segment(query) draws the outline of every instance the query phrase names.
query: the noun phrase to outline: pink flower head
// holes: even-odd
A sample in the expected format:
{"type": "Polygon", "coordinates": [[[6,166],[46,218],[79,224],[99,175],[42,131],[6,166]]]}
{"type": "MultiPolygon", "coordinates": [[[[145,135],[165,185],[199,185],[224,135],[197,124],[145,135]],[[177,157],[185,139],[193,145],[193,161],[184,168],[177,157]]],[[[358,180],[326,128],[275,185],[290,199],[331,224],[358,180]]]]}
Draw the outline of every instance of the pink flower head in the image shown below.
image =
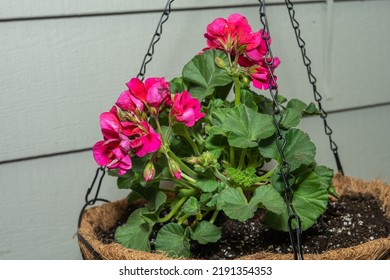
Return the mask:
{"type": "Polygon", "coordinates": [[[158,133],[156,133],[149,123],[144,121],[135,129],[134,129],[131,136],[134,137],[130,144],[131,148],[133,148],[137,156],[142,157],[149,153],[156,152],[160,147],[162,142],[161,137],[158,133]]]}
{"type": "Polygon", "coordinates": [[[98,165],[103,166],[107,166],[108,169],[118,169],[118,174],[121,175],[125,174],[130,168],[131,170],[132,164],[131,159],[128,153],[130,147],[129,144],[124,143],[124,140],[110,139],[105,141],[100,141],[95,144],[92,149],[94,158],[98,165]]]}
{"type": "Polygon", "coordinates": [[[251,50],[257,47],[260,41],[260,37],[255,33],[252,30],[247,20],[244,16],[237,14],[233,14],[228,17],[228,19],[220,18],[215,19],[214,21],[207,26],[207,32],[203,35],[207,40],[208,47],[205,49],[219,49],[229,51],[233,49],[238,49],[245,44],[246,51],[251,50]]]}
{"type": "Polygon", "coordinates": [[[140,100],[135,97],[133,93],[128,90],[123,92],[122,92],[120,96],[115,104],[122,110],[130,112],[134,114],[137,108],[139,112],[142,112],[144,108],[144,103],[140,100]]]}
{"type": "Polygon", "coordinates": [[[175,95],[172,107],[170,114],[171,118],[175,118],[179,122],[184,123],[187,127],[192,127],[197,121],[205,116],[205,114],[200,112],[201,106],[200,102],[196,98],[192,98],[189,92],[184,91],[181,93],[175,95]]]}
{"type": "MultiPolygon", "coordinates": [[[[271,76],[268,69],[266,65],[262,66],[259,66],[249,73],[251,74],[253,86],[259,89],[263,89],[265,90],[269,89],[269,84],[273,82],[269,79],[271,79],[271,76]]],[[[271,68],[272,74],[275,69],[280,63],[280,62],[279,58],[275,57],[272,65],[271,68]]],[[[277,78],[274,74],[273,76],[276,80],[277,78]]],[[[265,62],[262,63],[265,64],[265,62]]]]}
{"type": "MultiPolygon", "coordinates": [[[[257,64],[260,64],[267,52],[267,46],[265,40],[262,38],[263,30],[259,30],[261,31],[255,33],[259,38],[259,44],[255,48],[246,51],[246,57],[257,64]]],[[[269,44],[270,46],[271,44],[271,40],[270,36],[268,40],[269,44]]],[[[266,33],[264,30],[264,36],[267,37],[268,37],[267,31],[266,33]]]]}
{"type": "Polygon", "coordinates": [[[145,82],[145,84],[147,91],[146,99],[148,104],[149,105],[157,109],[158,110],[161,105],[170,106],[172,105],[172,101],[171,99],[169,86],[169,82],[166,82],[164,78],[148,78],[145,82]]]}
{"type": "Polygon", "coordinates": [[[108,169],[118,169],[118,174],[122,175],[131,169],[132,163],[129,155],[130,149],[130,142],[127,136],[130,135],[136,125],[129,122],[121,122],[118,116],[116,107],[114,107],[108,112],[103,112],[100,116],[100,122],[101,130],[105,141],[98,141],[93,147],[93,154],[96,162],[101,166],[107,166],[108,169]]]}
{"type": "Polygon", "coordinates": [[[121,122],[118,116],[117,112],[117,108],[115,106],[108,112],[103,112],[100,116],[100,122],[101,130],[105,140],[111,139],[115,139],[119,140],[121,138],[121,134],[128,136],[129,136],[136,125],[130,122],[121,122]]]}
{"type": "Polygon", "coordinates": [[[126,84],[129,88],[129,92],[137,99],[144,103],[148,106],[154,108],[155,113],[158,113],[161,105],[171,106],[172,102],[170,97],[169,82],[166,82],[164,78],[159,78],[154,77],[148,78],[145,82],[145,84],[137,78],[133,78],[126,84]]]}

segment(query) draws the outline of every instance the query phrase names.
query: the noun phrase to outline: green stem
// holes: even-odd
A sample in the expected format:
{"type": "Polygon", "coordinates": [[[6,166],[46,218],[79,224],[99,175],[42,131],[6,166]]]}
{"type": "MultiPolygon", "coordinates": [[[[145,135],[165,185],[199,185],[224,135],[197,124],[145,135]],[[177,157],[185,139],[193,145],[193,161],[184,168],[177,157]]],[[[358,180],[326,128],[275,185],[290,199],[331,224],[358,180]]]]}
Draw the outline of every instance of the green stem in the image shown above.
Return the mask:
{"type": "Polygon", "coordinates": [[[187,200],[188,196],[185,196],[181,198],[172,209],[166,216],[158,220],[159,223],[163,223],[169,221],[177,212],[180,208],[185,202],[187,200]]]}
{"type": "Polygon", "coordinates": [[[185,215],[178,219],[178,224],[181,224],[190,217],[193,215],[188,214],[186,215],[185,215]]]}
{"type": "Polygon", "coordinates": [[[201,134],[199,133],[194,132],[192,129],[189,129],[189,131],[191,135],[196,141],[199,145],[203,145],[204,141],[204,139],[203,139],[201,134]]]}
{"type": "Polygon", "coordinates": [[[229,147],[230,153],[230,163],[232,167],[235,167],[235,150],[233,146],[231,146],[229,147]]]}
{"type": "Polygon", "coordinates": [[[190,136],[186,128],[184,134],[181,135],[187,140],[187,141],[191,146],[196,155],[199,156],[200,154],[199,150],[197,146],[193,140],[190,136]]]}
{"type": "Polygon", "coordinates": [[[235,100],[235,106],[236,106],[240,105],[241,101],[240,100],[240,95],[241,91],[240,90],[240,86],[239,77],[235,76],[234,77],[234,84],[235,100]]]}
{"type": "Polygon", "coordinates": [[[273,174],[278,166],[275,166],[275,167],[263,175],[257,178],[256,181],[257,182],[261,182],[265,180],[268,180],[273,174]]]}
{"type": "Polygon", "coordinates": [[[215,210],[212,217],[211,218],[209,222],[212,224],[214,223],[218,215],[219,211],[220,210],[216,209],[215,210]]]}
{"type": "Polygon", "coordinates": [[[244,163],[247,150],[247,148],[244,148],[241,152],[240,159],[238,167],[239,170],[242,170],[244,163]]]}
{"type": "Polygon", "coordinates": [[[216,169],[215,170],[214,168],[213,173],[217,178],[226,183],[228,182],[228,179],[216,169]]]}
{"type": "Polygon", "coordinates": [[[187,181],[195,186],[196,186],[197,181],[191,177],[184,173],[182,173],[182,177],[187,180],[187,181]]]}

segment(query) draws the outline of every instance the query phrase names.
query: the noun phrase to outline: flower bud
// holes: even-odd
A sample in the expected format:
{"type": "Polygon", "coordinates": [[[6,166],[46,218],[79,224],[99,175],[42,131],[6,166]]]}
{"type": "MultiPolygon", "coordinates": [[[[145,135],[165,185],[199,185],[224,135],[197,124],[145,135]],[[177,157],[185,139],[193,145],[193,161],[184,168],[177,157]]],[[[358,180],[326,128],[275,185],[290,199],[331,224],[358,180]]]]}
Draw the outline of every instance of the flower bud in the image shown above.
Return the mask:
{"type": "Polygon", "coordinates": [[[155,169],[154,164],[152,162],[148,162],[144,170],[144,171],[143,175],[146,182],[147,182],[153,179],[155,175],[156,170],[155,169]]]}
{"type": "Polygon", "coordinates": [[[199,160],[199,158],[194,156],[187,159],[188,164],[189,163],[192,164],[196,164],[199,160]]]}
{"type": "Polygon", "coordinates": [[[172,159],[170,157],[168,160],[169,169],[171,173],[176,179],[180,180],[181,178],[181,171],[178,163],[172,159]]]}
{"type": "Polygon", "coordinates": [[[243,76],[240,77],[243,84],[247,86],[249,85],[250,81],[250,79],[246,76],[241,75],[243,76]]]}
{"type": "Polygon", "coordinates": [[[226,69],[226,65],[223,59],[219,57],[216,57],[215,60],[216,65],[219,67],[224,69],[225,67],[226,69]]]}

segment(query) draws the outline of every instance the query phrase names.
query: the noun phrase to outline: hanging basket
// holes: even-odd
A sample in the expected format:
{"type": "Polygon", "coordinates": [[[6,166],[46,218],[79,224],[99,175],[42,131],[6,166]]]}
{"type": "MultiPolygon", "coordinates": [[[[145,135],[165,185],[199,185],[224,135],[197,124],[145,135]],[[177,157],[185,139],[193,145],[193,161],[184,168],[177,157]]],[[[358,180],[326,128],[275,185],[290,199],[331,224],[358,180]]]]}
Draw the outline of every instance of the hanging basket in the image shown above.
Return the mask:
{"type": "MultiPolygon", "coordinates": [[[[91,208],[85,211],[78,233],[79,245],[83,258],[90,260],[96,259],[129,260],[169,260],[170,258],[160,254],[150,253],[128,249],[116,243],[104,244],[99,240],[96,232],[98,228],[105,230],[113,227],[119,219],[126,212],[127,206],[126,200],[122,200],[115,202],[105,204],[101,206],[91,208]]],[[[352,247],[331,250],[321,254],[305,254],[305,259],[328,260],[370,260],[375,259],[388,258],[390,253],[390,236],[374,240],[352,247]]],[[[386,217],[390,219],[390,186],[378,180],[369,181],[365,181],[348,176],[336,175],[333,180],[336,190],[340,195],[354,193],[367,193],[372,195],[380,201],[385,213],[386,217]]],[[[239,259],[252,260],[262,259],[277,260],[283,260],[293,259],[293,254],[279,254],[264,252],[243,256],[239,259]]]]}

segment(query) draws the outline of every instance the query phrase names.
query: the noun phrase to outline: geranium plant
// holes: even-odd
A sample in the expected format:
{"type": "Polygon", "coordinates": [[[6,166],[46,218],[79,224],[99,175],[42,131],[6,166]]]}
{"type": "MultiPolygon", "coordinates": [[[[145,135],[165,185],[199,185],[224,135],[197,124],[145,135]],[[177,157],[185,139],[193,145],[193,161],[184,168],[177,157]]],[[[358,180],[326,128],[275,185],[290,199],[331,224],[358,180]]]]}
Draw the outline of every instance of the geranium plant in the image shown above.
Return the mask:
{"type": "MultiPolygon", "coordinates": [[[[168,81],[161,77],[152,77],[142,81],[134,77],[126,84],[128,89],[122,93],[110,111],[100,114],[100,124],[104,139],[93,146],[93,155],[98,164],[110,170],[110,174],[118,177],[118,188],[130,189],[129,202],[142,198],[146,201],[145,206],[132,212],[126,224],[116,229],[116,241],[126,247],[149,252],[152,247],[173,257],[190,256],[190,242],[195,241],[204,244],[218,241],[222,233],[214,223],[221,213],[232,219],[245,221],[253,217],[258,208],[266,209],[265,221],[269,227],[287,232],[287,209],[283,198],[284,184],[280,177],[281,158],[276,145],[276,128],[272,117],[273,103],[266,90],[272,85],[265,59],[267,49],[264,39],[264,30],[254,32],[244,16],[235,13],[226,19],[218,18],[207,26],[205,49],[184,66],[181,76],[168,81]],[[150,244],[150,234],[157,224],[159,229],[154,244],[150,244]],[[170,185],[160,184],[161,181],[171,181],[170,185]]],[[[297,128],[302,116],[317,113],[315,106],[296,99],[288,100],[278,94],[277,99],[283,110],[284,117],[280,125],[287,142],[283,152],[291,168],[290,183],[294,190],[293,205],[302,222],[303,231],[313,225],[326,208],[329,194],[335,195],[331,180],[334,171],[326,167],[317,165],[315,161],[315,146],[310,140],[308,135],[297,128]]],[[[271,69],[275,70],[279,64],[279,59],[275,57],[271,69]]]]}

